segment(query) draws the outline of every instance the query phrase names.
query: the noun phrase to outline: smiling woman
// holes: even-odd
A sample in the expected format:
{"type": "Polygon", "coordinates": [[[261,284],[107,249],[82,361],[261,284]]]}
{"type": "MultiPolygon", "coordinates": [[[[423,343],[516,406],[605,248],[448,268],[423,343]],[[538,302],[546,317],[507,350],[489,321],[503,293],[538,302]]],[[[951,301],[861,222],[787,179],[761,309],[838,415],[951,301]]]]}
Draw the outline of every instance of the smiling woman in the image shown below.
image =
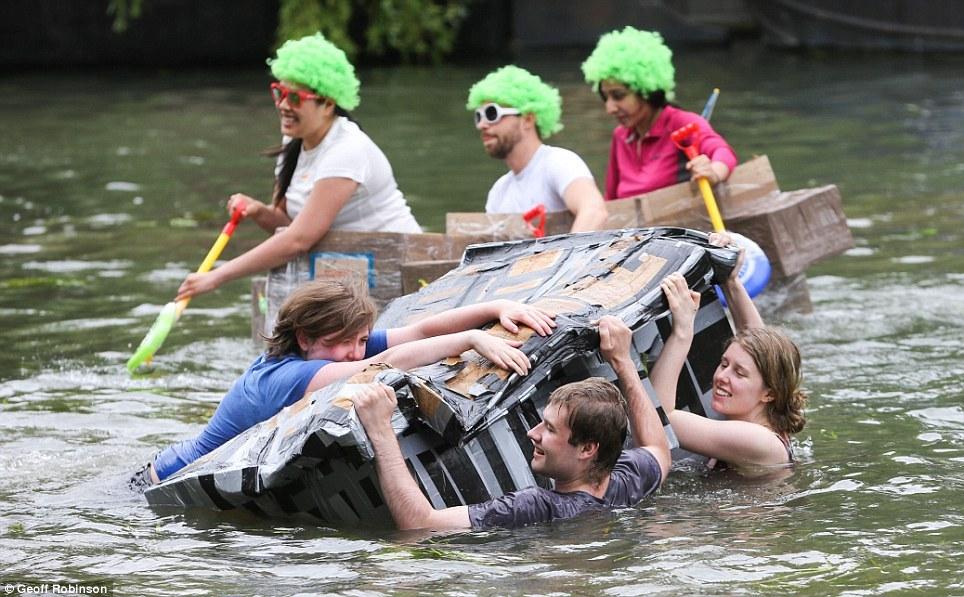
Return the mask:
{"type": "MultiPolygon", "coordinates": [[[[721,461],[733,466],[790,464],[795,460],[790,441],[792,435],[802,430],[806,421],[802,411],[807,398],[800,388],[802,382],[800,353],[796,345],[781,331],[766,326],[739,279],[737,265],[732,276],[722,284],[738,332],[729,343],[713,376],[712,408],[726,419],[716,420],[676,409],[677,380],[692,343],[695,315],[700,305],[700,295],[689,290],[680,274],[669,275],[661,284],[673,317],[673,330],[651,372],[650,378],[683,449],[710,457],[710,467],[721,461]]],[[[725,233],[713,233],[709,241],[722,245],[733,244],[725,233]]]]}
{"type": "Polygon", "coordinates": [[[232,194],[228,202],[229,211],[237,208],[273,236],[256,247],[208,273],[192,274],[185,279],[178,291],[177,300],[211,291],[231,280],[284,264],[320,241],[330,229],[341,230],[397,232],[421,232],[396,182],[391,166],[383,153],[351,118],[348,111],[359,105],[359,82],[351,65],[342,51],[318,34],[285,43],[270,62],[272,73],[279,81],[271,84],[270,89],[278,114],[283,141],[279,149],[273,202],[269,205],[241,193],[232,194]]]}

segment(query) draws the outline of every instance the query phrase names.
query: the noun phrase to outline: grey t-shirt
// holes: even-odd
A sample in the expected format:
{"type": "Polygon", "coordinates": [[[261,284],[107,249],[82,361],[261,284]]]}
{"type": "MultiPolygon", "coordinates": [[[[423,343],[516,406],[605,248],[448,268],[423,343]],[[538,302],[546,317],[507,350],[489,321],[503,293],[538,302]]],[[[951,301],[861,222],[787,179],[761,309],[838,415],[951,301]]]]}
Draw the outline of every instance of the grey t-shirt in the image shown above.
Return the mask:
{"type": "Polygon", "coordinates": [[[611,474],[607,490],[601,499],[582,491],[562,493],[537,487],[532,487],[509,493],[492,500],[468,506],[469,519],[473,530],[495,527],[518,527],[540,522],[571,518],[584,513],[604,509],[632,506],[659,488],[661,477],[661,470],[655,457],[646,448],[636,448],[622,452],[611,474]]]}

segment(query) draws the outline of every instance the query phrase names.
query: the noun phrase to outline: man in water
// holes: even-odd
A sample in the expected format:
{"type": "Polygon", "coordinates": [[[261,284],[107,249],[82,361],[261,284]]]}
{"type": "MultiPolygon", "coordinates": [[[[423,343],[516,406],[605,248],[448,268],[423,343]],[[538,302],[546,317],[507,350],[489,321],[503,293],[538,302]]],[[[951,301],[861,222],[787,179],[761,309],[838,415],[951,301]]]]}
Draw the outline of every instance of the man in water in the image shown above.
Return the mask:
{"type": "Polygon", "coordinates": [[[471,87],[466,108],[475,111],[475,123],[486,151],[491,157],[503,160],[510,170],[496,181],[488,193],[486,213],[524,213],[541,203],[548,212],[570,211],[574,217],[571,232],[602,230],[608,215],[604,201],[586,164],[577,154],[567,149],[543,144],[542,140],[561,129],[561,99],[558,91],[524,69],[509,65],[494,71],[471,87]]]}
{"type": "Polygon", "coordinates": [[[435,510],[421,491],[407,468],[391,423],[391,416],[397,407],[393,389],[381,384],[371,384],[353,397],[357,414],[367,433],[375,454],[374,461],[383,496],[399,529],[480,529],[492,527],[516,527],[539,522],[570,518],[586,512],[634,505],[658,489],[668,473],[671,462],[670,449],[657,413],[641,383],[630,353],[632,331],[620,320],[608,315],[599,321],[600,352],[615,371],[625,399],[614,385],[601,378],[592,378],[560,387],[551,394],[540,424],[529,431],[528,436],[534,447],[531,465],[533,472],[553,478],[554,490],[532,487],[512,492],[484,503],[435,510]],[[636,448],[622,451],[627,431],[627,414],[636,448]]]}

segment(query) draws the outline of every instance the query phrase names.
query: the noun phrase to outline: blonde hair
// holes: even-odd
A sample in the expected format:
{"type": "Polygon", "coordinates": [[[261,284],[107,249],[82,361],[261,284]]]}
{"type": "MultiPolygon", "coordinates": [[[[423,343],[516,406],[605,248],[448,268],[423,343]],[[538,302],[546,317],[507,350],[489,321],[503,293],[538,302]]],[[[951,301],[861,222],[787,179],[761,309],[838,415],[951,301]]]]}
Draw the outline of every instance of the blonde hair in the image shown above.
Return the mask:
{"type": "Polygon", "coordinates": [[[285,301],[280,310],[272,335],[266,338],[268,346],[267,353],[268,357],[279,357],[291,354],[304,356],[298,342],[298,332],[313,340],[335,334],[334,342],[349,338],[363,328],[369,330],[374,322],[377,310],[366,289],[354,278],[331,280],[316,280],[297,288],[285,301]]]}
{"type": "Polygon", "coordinates": [[[744,329],[731,339],[730,343],[737,343],[750,355],[762,377],[765,386],[774,399],[766,403],[766,415],[773,429],[779,434],[792,435],[802,430],[806,423],[804,412],[807,396],[801,389],[802,381],[801,356],[798,348],[792,340],[780,330],[770,327],[744,329]]]}

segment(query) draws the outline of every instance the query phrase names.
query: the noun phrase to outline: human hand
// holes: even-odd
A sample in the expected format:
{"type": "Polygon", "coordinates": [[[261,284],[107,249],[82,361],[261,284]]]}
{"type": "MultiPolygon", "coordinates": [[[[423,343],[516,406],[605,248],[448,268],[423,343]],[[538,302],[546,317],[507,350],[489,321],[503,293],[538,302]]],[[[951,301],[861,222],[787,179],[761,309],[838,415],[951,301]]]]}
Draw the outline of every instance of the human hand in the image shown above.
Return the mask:
{"type": "Polygon", "coordinates": [[[179,301],[185,299],[209,292],[218,288],[221,284],[215,271],[203,273],[193,273],[187,276],[178,289],[175,301],[179,301]]]}
{"type": "Polygon", "coordinates": [[[700,178],[706,178],[712,186],[716,184],[721,180],[719,173],[712,167],[712,162],[707,155],[699,154],[686,164],[686,168],[690,171],[692,180],[695,181],[700,178]]]}
{"type": "Polygon", "coordinates": [[[381,383],[362,384],[351,397],[356,413],[366,432],[371,432],[386,424],[390,426],[390,422],[397,405],[397,398],[393,388],[381,383]]]}
{"type": "Polygon", "coordinates": [[[513,301],[506,300],[500,302],[499,317],[500,323],[505,329],[514,334],[519,331],[518,324],[525,325],[535,331],[538,335],[543,336],[550,334],[555,326],[554,315],[540,308],[513,301]]]}
{"type": "Polygon", "coordinates": [[[660,284],[668,303],[673,319],[673,333],[681,337],[693,337],[695,317],[700,305],[700,293],[694,291],[689,288],[684,277],[677,271],[664,278],[660,284]]]}
{"type": "Polygon", "coordinates": [[[733,236],[726,232],[711,232],[708,237],[708,242],[713,245],[722,247],[733,246],[738,246],[738,255],[736,263],[730,274],[728,282],[737,282],[739,274],[745,258],[745,248],[736,241],[733,236]]]}
{"type": "Polygon", "coordinates": [[[265,204],[255,199],[240,193],[232,194],[227,203],[227,209],[229,213],[233,213],[235,209],[240,209],[243,217],[255,217],[260,210],[266,208],[265,204]]]}
{"type": "Polygon", "coordinates": [[[531,367],[528,357],[518,347],[522,345],[522,341],[506,340],[479,330],[471,330],[471,343],[474,350],[494,364],[504,369],[510,369],[520,375],[526,375],[531,367]]]}
{"type": "Polygon", "coordinates": [[[621,360],[631,360],[630,352],[632,336],[632,331],[623,321],[616,317],[608,315],[603,317],[597,322],[600,342],[600,352],[604,359],[614,367],[621,360]]]}

